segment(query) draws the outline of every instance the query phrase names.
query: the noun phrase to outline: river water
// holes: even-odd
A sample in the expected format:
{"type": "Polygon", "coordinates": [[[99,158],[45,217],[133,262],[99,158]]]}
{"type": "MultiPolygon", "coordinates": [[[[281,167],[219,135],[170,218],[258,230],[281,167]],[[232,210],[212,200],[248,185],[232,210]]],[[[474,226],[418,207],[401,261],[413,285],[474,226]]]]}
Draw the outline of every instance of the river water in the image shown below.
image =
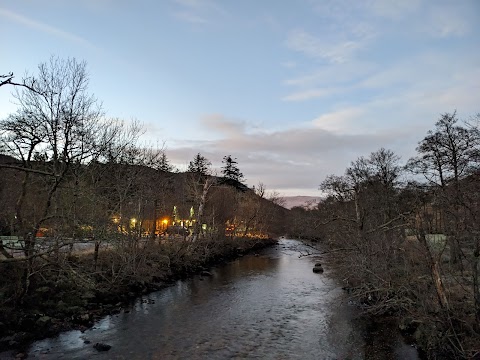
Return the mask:
{"type": "Polygon", "coordinates": [[[137,299],[130,308],[120,314],[106,317],[85,332],[71,331],[61,334],[56,338],[39,341],[33,344],[29,351],[29,358],[40,359],[383,359],[418,359],[414,348],[404,343],[393,325],[367,325],[356,317],[357,309],[348,305],[338,284],[329,276],[328,269],[322,275],[311,272],[316,256],[300,256],[308,251],[300,242],[283,238],[277,246],[263,250],[259,254],[246,256],[223,266],[211,269],[212,277],[196,276],[190,279],[179,281],[173,286],[137,299]],[[108,352],[98,352],[92,347],[97,341],[113,346],[108,352]]]}

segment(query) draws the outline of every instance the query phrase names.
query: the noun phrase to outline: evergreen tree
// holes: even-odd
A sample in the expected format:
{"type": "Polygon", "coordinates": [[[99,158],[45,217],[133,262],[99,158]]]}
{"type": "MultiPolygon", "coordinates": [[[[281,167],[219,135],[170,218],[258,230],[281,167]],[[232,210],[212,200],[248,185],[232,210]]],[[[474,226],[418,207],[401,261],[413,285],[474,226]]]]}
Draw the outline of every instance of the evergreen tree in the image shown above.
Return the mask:
{"type": "Polygon", "coordinates": [[[211,162],[206,158],[199,153],[197,153],[197,154],[192,161],[190,161],[187,171],[193,173],[195,173],[203,175],[207,175],[210,165],[211,167],[211,162]]]}
{"type": "Polygon", "coordinates": [[[230,156],[232,155],[227,155],[229,156],[224,156],[222,163],[224,164],[222,168],[222,173],[225,179],[241,182],[245,179],[243,175],[238,168],[236,158],[235,159],[230,156]]]}
{"type": "Polygon", "coordinates": [[[164,171],[167,172],[172,172],[175,170],[174,166],[171,165],[169,160],[164,152],[162,152],[162,154],[159,159],[158,162],[158,170],[164,171]]]}

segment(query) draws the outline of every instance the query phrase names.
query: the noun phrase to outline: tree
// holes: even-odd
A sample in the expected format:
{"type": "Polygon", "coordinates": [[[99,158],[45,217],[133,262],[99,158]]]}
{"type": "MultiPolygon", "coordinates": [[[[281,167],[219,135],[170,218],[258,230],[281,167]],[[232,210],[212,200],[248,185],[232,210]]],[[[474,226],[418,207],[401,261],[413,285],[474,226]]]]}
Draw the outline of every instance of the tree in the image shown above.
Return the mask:
{"type": "Polygon", "coordinates": [[[465,204],[465,194],[460,187],[460,180],[471,173],[476,169],[479,150],[478,137],[474,127],[466,127],[458,124],[457,112],[443,114],[435,125],[435,130],[428,132],[426,137],[420,141],[417,148],[418,156],[411,159],[407,167],[415,173],[423,175],[427,181],[427,185],[436,191],[436,198],[435,202],[439,207],[442,219],[449,219],[448,224],[444,222],[442,231],[449,237],[451,260],[454,264],[460,260],[460,233],[465,224],[462,220],[462,208],[465,204]]]}
{"type": "Polygon", "coordinates": [[[187,171],[193,173],[199,174],[202,175],[206,175],[210,172],[209,171],[211,164],[211,162],[206,158],[199,153],[197,153],[197,154],[192,161],[190,161],[187,171]]]}
{"type": "Polygon", "coordinates": [[[158,160],[158,164],[157,166],[158,170],[160,170],[166,172],[171,172],[175,170],[174,166],[171,165],[165,153],[163,151],[158,160]]]}
{"type": "Polygon", "coordinates": [[[403,229],[406,225],[406,213],[398,198],[401,169],[398,156],[391,151],[382,148],[365,157],[360,157],[351,163],[342,176],[329,175],[320,186],[328,195],[315,210],[320,218],[319,220],[311,220],[311,224],[319,229],[319,237],[324,238],[342,252],[341,269],[341,276],[356,288],[353,295],[370,304],[372,311],[384,312],[393,302],[400,307],[403,299],[394,295],[392,283],[396,280],[403,261],[398,251],[404,239],[403,229]]]}
{"type": "Polygon", "coordinates": [[[196,213],[196,217],[193,231],[192,236],[192,241],[197,241],[203,222],[205,207],[207,200],[207,196],[210,189],[215,183],[215,179],[212,177],[208,177],[204,182],[201,194],[198,200],[198,209],[196,213]]]}
{"type": "Polygon", "coordinates": [[[458,119],[455,111],[451,114],[445,112],[435,124],[435,130],[428,132],[426,137],[420,141],[417,148],[418,156],[413,158],[409,161],[408,168],[415,173],[423,175],[430,185],[438,186],[443,188],[450,183],[458,184],[460,178],[471,173],[474,168],[474,162],[478,157],[479,152],[478,141],[478,129],[458,125],[458,119]]]}
{"type": "Polygon", "coordinates": [[[480,319],[480,251],[480,238],[474,234],[480,233],[479,223],[478,200],[478,174],[474,174],[478,170],[480,147],[478,124],[474,121],[466,125],[459,123],[456,112],[442,114],[435,125],[435,129],[428,132],[426,137],[420,141],[417,150],[418,155],[409,161],[408,168],[415,174],[423,175],[427,183],[423,186],[428,192],[429,196],[424,202],[425,209],[418,227],[419,239],[429,255],[432,265],[436,272],[435,277],[439,301],[444,309],[449,306],[442,281],[440,268],[444,250],[449,249],[450,272],[448,277],[455,277],[457,281],[461,282],[462,274],[458,275],[457,267],[463,272],[463,259],[468,259],[471,249],[475,249],[470,257],[473,274],[473,291],[474,303],[477,319],[480,319]],[[441,233],[447,236],[447,240],[440,251],[432,251],[425,237],[430,233],[441,233]]]}
{"type": "Polygon", "coordinates": [[[244,177],[243,175],[238,168],[236,158],[234,160],[229,154],[228,156],[224,156],[222,163],[224,164],[222,168],[222,173],[225,179],[240,182],[244,181],[244,177]]]}
{"type": "Polygon", "coordinates": [[[75,167],[97,159],[106,128],[101,122],[102,110],[95,97],[87,92],[89,79],[85,62],[79,62],[74,59],[60,59],[52,56],[49,61],[39,65],[37,75],[32,80],[35,84],[35,92],[23,86],[15,95],[19,105],[17,113],[0,122],[0,134],[3,151],[21,161],[18,165],[0,164],[0,167],[14,169],[23,173],[21,188],[16,205],[16,232],[23,236],[25,243],[25,257],[28,261],[25,290],[28,290],[29,278],[32,273],[32,259],[34,255],[36,236],[41,226],[67,216],[58,206],[57,195],[75,167]],[[29,192],[35,201],[30,204],[25,203],[29,192]]]}
{"type": "Polygon", "coordinates": [[[11,71],[10,73],[4,74],[0,74],[0,87],[6,85],[10,85],[18,87],[23,87],[35,92],[35,91],[39,91],[37,90],[35,84],[35,80],[32,78],[24,78],[21,83],[18,83],[13,81],[14,77],[14,75],[11,71]]]}

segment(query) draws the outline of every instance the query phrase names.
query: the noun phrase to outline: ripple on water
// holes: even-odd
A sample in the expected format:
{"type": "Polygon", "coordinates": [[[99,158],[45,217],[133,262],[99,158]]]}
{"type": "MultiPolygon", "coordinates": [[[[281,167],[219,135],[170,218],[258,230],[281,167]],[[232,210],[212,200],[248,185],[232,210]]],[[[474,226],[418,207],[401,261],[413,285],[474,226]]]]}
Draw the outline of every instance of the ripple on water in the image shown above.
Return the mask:
{"type": "MultiPolygon", "coordinates": [[[[299,242],[287,239],[281,241],[280,246],[263,251],[259,256],[246,256],[223,267],[215,268],[212,272],[213,276],[200,281],[198,277],[178,282],[173,286],[139,299],[134,304],[131,312],[105,318],[83,334],[79,332],[68,332],[55,339],[49,339],[35,343],[28,354],[31,358],[54,359],[166,359],[229,359],[233,358],[266,359],[363,359],[367,345],[362,327],[354,321],[354,309],[341,301],[342,293],[336,283],[325,274],[320,276],[312,272],[312,259],[308,257],[298,257],[298,249],[306,251],[299,242]],[[93,350],[92,345],[83,344],[85,339],[112,344],[112,349],[107,353],[99,353],[93,350]]],[[[395,349],[397,339],[393,337],[390,341],[395,349]]]]}

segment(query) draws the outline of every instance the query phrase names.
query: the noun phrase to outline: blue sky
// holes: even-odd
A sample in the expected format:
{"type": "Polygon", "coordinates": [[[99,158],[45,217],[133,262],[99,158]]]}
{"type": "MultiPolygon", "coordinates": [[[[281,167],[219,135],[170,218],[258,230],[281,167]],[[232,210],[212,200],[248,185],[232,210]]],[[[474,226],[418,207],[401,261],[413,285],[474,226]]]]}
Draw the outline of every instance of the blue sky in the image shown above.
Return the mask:
{"type": "MultiPolygon", "coordinates": [[[[439,115],[457,109],[459,117],[467,119],[480,111],[480,0],[364,0],[262,0],[225,1],[203,0],[1,0],[0,8],[0,73],[15,72],[18,81],[26,71],[34,73],[39,63],[54,55],[86,60],[91,79],[90,90],[102,102],[107,116],[144,122],[146,142],[165,143],[168,158],[183,171],[196,152],[201,152],[218,168],[224,155],[236,156],[249,186],[262,182],[270,189],[285,195],[319,195],[318,186],[328,173],[341,174],[350,161],[383,147],[393,149],[405,161],[414,154],[416,144],[434,124],[439,115]]],[[[0,88],[0,119],[16,109],[10,88],[0,88]]]]}

